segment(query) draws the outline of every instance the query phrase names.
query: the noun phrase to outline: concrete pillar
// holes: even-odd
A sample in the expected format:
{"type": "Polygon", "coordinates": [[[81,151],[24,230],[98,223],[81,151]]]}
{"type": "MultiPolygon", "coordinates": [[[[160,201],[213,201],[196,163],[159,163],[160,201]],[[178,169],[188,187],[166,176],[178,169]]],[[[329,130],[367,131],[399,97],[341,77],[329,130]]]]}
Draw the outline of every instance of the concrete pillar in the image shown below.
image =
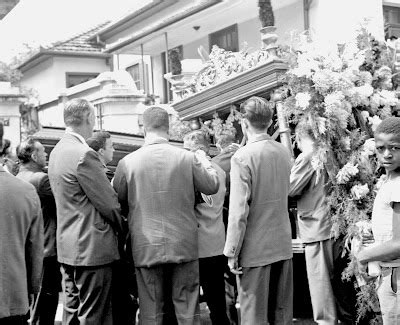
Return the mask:
{"type": "Polygon", "coordinates": [[[314,35],[315,40],[322,43],[326,47],[334,46],[335,44],[347,42],[353,38],[361,25],[365,25],[369,32],[379,40],[384,40],[383,7],[382,0],[312,0],[310,4],[309,19],[310,29],[314,35]]]}
{"type": "Polygon", "coordinates": [[[2,122],[4,126],[4,139],[9,139],[13,147],[19,144],[21,139],[21,118],[20,114],[19,107],[25,97],[20,94],[18,87],[12,87],[10,82],[0,82],[0,122],[2,122]]]}

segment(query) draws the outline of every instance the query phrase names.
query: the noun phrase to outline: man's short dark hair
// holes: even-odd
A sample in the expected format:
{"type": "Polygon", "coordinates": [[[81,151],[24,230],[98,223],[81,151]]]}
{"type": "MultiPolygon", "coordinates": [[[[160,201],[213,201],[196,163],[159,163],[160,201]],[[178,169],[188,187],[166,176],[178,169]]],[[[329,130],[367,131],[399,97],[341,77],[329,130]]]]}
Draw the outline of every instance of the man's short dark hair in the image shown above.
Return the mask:
{"type": "Polygon", "coordinates": [[[384,119],[377,127],[374,133],[375,135],[380,134],[392,134],[399,138],[400,138],[400,117],[389,117],[385,119],[384,119]]]}
{"type": "Polygon", "coordinates": [[[199,149],[204,150],[205,152],[209,152],[210,142],[208,135],[204,132],[200,130],[195,130],[185,135],[184,140],[184,148],[193,151],[195,151],[199,149]]]}
{"type": "Polygon", "coordinates": [[[150,130],[157,130],[168,131],[169,129],[169,117],[168,112],[164,109],[160,107],[154,106],[152,106],[145,110],[144,114],[143,115],[143,124],[145,129],[150,130]]]}
{"type": "Polygon", "coordinates": [[[258,130],[265,130],[269,125],[272,118],[273,113],[270,107],[268,102],[263,98],[255,96],[248,99],[240,105],[241,112],[243,113],[243,118],[247,119],[251,125],[253,127],[258,130]]]}
{"type": "Polygon", "coordinates": [[[97,152],[101,149],[105,149],[106,141],[107,139],[111,138],[111,136],[109,132],[104,131],[101,131],[97,132],[91,137],[86,140],[86,141],[90,148],[91,148],[97,152]]]}
{"type": "Polygon", "coordinates": [[[0,148],[0,156],[6,156],[9,152],[11,149],[11,141],[8,139],[3,139],[2,142],[2,146],[0,148]]]}
{"type": "Polygon", "coordinates": [[[85,99],[77,98],[69,101],[65,104],[64,111],[64,122],[66,126],[81,126],[85,119],[92,110],[92,106],[90,102],[85,99]]]}
{"type": "Polygon", "coordinates": [[[19,159],[22,164],[28,163],[33,160],[32,159],[32,155],[36,149],[35,144],[39,142],[38,140],[31,138],[29,138],[25,141],[20,143],[17,148],[16,150],[18,159],[19,159]]]}
{"type": "Polygon", "coordinates": [[[231,133],[222,133],[217,137],[217,141],[216,144],[223,149],[234,143],[235,143],[236,140],[234,135],[231,133]]]}

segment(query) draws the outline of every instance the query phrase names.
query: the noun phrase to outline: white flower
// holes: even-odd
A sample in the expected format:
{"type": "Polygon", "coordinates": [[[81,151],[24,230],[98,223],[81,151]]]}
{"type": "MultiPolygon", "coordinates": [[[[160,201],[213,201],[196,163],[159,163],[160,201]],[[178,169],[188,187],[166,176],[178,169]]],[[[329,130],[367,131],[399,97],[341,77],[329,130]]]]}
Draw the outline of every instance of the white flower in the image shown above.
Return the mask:
{"type": "Polygon", "coordinates": [[[351,178],[352,177],[358,174],[359,171],[357,165],[353,165],[353,164],[349,162],[340,170],[336,176],[336,177],[338,184],[344,184],[348,182],[351,178]]]}
{"type": "Polygon", "coordinates": [[[367,111],[363,111],[365,110],[361,111],[361,116],[365,119],[363,120],[367,120],[370,116],[369,112],[367,111]]]}
{"type": "Polygon", "coordinates": [[[375,131],[377,127],[382,121],[377,115],[372,116],[374,117],[368,117],[368,121],[371,126],[373,132],[375,132],[375,131]]]}
{"type": "Polygon", "coordinates": [[[372,229],[371,226],[372,228],[371,222],[368,220],[360,220],[355,223],[355,225],[358,229],[359,234],[366,234],[371,233],[372,229]]]}
{"type": "Polygon", "coordinates": [[[310,94],[307,92],[299,92],[295,97],[296,102],[296,106],[297,106],[304,110],[304,109],[308,108],[311,98],[310,94]]]}
{"type": "Polygon", "coordinates": [[[331,109],[335,107],[341,106],[341,103],[344,98],[344,96],[342,92],[341,91],[337,91],[326,95],[324,99],[325,105],[331,109]]]}
{"type": "Polygon", "coordinates": [[[345,137],[341,140],[341,144],[342,143],[344,148],[346,149],[344,150],[350,150],[351,148],[351,141],[350,137],[345,137]]]}
{"type": "Polygon", "coordinates": [[[365,185],[356,184],[358,185],[354,185],[351,189],[351,193],[354,199],[359,200],[360,200],[365,197],[369,192],[368,184],[363,184],[365,185]]]}
{"type": "Polygon", "coordinates": [[[381,97],[381,104],[384,106],[395,106],[398,102],[398,100],[396,96],[394,91],[385,90],[381,90],[379,93],[381,97]]]}
{"type": "Polygon", "coordinates": [[[358,87],[356,87],[356,91],[360,94],[361,97],[369,97],[373,94],[374,90],[374,88],[369,84],[365,84],[365,85],[358,87]]]}
{"type": "Polygon", "coordinates": [[[374,111],[378,109],[381,104],[381,97],[378,93],[374,93],[370,98],[370,105],[371,107],[374,111]]]}
{"type": "Polygon", "coordinates": [[[326,128],[327,119],[323,117],[318,117],[316,118],[316,122],[318,129],[319,133],[324,134],[326,132],[327,126],[326,128]]]}
{"type": "Polygon", "coordinates": [[[365,156],[372,156],[375,152],[375,139],[373,138],[369,138],[371,139],[367,139],[364,144],[363,147],[361,154],[365,156]]]}

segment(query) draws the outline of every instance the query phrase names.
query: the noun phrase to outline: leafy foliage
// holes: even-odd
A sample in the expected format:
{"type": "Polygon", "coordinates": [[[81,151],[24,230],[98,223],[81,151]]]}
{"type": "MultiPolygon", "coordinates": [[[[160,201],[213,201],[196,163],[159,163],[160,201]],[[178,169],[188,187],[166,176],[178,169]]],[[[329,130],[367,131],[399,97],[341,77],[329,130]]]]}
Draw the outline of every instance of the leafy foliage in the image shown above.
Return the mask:
{"type": "MultiPolygon", "coordinates": [[[[316,140],[316,149],[312,162],[314,168],[319,172],[325,169],[329,176],[328,197],[332,223],[332,232],[335,236],[344,235],[348,243],[359,233],[357,222],[370,220],[376,191],[376,185],[379,175],[379,167],[374,152],[373,131],[382,119],[392,115],[397,109],[399,102],[394,87],[398,81],[392,78],[394,63],[394,50],[376,40],[365,31],[361,30],[356,40],[340,46],[334,51],[323,51],[314,42],[304,42],[297,52],[292,52],[292,65],[285,77],[287,97],[284,103],[284,109],[291,122],[312,129],[316,140]]],[[[358,297],[358,315],[361,319],[367,312],[378,307],[373,283],[361,287],[358,297]]],[[[344,277],[358,276],[359,273],[353,260],[346,270],[344,277]]]]}
{"type": "Polygon", "coordinates": [[[275,20],[273,11],[271,3],[271,0],[260,0],[258,1],[259,11],[259,18],[263,27],[270,26],[274,26],[275,20]]]}

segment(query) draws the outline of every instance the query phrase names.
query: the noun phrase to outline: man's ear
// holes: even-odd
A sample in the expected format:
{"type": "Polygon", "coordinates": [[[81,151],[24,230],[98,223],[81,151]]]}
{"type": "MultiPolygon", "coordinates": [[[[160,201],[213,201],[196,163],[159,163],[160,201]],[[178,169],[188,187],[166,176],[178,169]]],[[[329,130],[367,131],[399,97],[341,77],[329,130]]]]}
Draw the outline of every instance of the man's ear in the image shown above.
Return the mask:
{"type": "Polygon", "coordinates": [[[105,149],[104,148],[100,148],[98,151],[98,152],[102,157],[104,154],[105,149]]]}
{"type": "Polygon", "coordinates": [[[37,153],[35,149],[34,153],[33,151],[31,155],[31,160],[34,160],[32,161],[37,162],[37,153]]]}
{"type": "Polygon", "coordinates": [[[247,131],[249,127],[249,122],[248,120],[244,118],[243,120],[242,118],[242,128],[243,128],[247,131]]]}

